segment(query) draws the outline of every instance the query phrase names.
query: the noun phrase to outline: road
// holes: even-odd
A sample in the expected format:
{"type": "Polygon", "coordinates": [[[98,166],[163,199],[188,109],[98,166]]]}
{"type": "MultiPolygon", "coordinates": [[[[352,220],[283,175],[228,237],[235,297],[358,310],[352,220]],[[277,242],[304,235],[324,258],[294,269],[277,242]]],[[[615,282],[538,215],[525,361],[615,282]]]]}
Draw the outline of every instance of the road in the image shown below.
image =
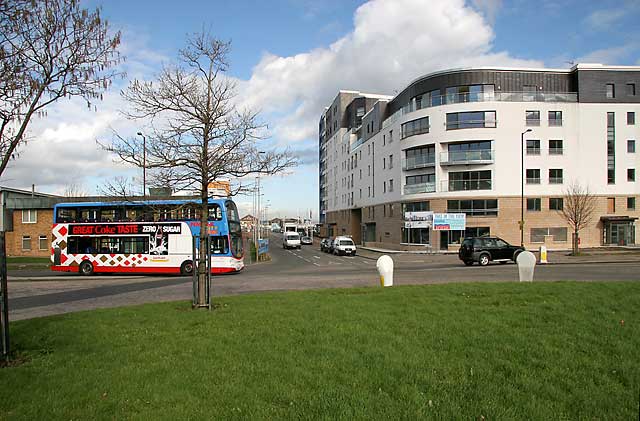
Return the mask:
{"type": "MultiPolygon", "coordinates": [[[[97,276],[89,277],[53,275],[48,272],[23,272],[9,273],[10,278],[27,277],[37,281],[10,281],[9,288],[10,307],[12,320],[76,311],[162,301],[189,300],[192,296],[191,278],[183,277],[139,276],[97,276]]],[[[320,252],[317,245],[305,246],[300,250],[283,250],[277,238],[271,240],[271,262],[249,265],[239,274],[213,277],[213,292],[215,296],[267,291],[380,285],[376,267],[376,260],[379,254],[363,251],[353,257],[335,256],[320,252]]],[[[402,254],[393,256],[395,264],[394,283],[400,285],[433,283],[515,281],[519,278],[516,264],[494,264],[484,267],[462,265],[455,255],[430,255],[402,254]]],[[[571,280],[590,281],[602,280],[636,281],[640,279],[640,260],[622,263],[594,264],[589,263],[536,266],[535,281],[571,280]]]]}

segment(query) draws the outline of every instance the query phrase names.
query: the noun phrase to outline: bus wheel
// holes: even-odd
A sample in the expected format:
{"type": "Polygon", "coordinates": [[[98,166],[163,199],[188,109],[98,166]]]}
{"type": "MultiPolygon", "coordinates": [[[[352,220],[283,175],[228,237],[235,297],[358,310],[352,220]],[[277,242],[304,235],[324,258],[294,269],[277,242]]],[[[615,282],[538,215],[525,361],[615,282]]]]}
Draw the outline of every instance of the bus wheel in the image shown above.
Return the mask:
{"type": "Polygon", "coordinates": [[[94,269],[92,263],[88,261],[83,261],[85,262],[82,262],[79,268],[80,275],[81,274],[87,276],[93,275],[94,271],[94,269]]]}
{"type": "Polygon", "coordinates": [[[184,276],[190,275],[193,273],[194,267],[192,261],[186,261],[184,262],[183,262],[180,268],[180,274],[184,276]]]}

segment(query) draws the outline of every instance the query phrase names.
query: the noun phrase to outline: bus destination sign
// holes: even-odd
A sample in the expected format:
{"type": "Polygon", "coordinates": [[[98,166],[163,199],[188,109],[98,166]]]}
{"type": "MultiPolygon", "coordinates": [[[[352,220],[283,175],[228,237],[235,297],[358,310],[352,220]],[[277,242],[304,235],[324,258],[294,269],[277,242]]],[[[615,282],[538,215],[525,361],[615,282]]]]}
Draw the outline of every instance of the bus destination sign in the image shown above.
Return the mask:
{"type": "Polygon", "coordinates": [[[181,234],[181,224],[160,224],[138,223],[106,223],[102,224],[69,224],[69,235],[77,235],[81,236],[96,235],[124,235],[147,234],[181,234]]]}

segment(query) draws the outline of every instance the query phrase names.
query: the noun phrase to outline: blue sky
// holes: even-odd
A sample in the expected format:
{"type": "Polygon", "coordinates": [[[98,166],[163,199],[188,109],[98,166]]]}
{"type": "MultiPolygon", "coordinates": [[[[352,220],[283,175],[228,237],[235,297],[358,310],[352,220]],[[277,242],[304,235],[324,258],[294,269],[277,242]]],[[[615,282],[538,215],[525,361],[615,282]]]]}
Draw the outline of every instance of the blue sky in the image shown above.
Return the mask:
{"type": "MultiPolygon", "coordinates": [[[[269,124],[272,148],[288,147],[300,154],[302,164],[289,174],[264,179],[265,198],[271,205],[270,215],[307,215],[310,209],[317,218],[318,197],[317,154],[317,121],[322,110],[341,88],[392,95],[420,75],[444,68],[479,65],[570,67],[570,62],[601,62],[607,64],[640,65],[640,0],[596,1],[564,0],[551,1],[499,0],[339,0],[207,1],[203,0],[163,1],[90,0],[83,3],[88,7],[100,6],[112,27],[123,31],[122,49],[127,57],[125,67],[129,77],[152,78],[162,64],[172,60],[188,34],[207,27],[216,37],[232,42],[230,75],[238,80],[239,97],[242,104],[262,111],[262,118],[269,124]]],[[[123,79],[112,89],[96,112],[89,112],[73,101],[57,104],[49,110],[48,117],[33,123],[30,143],[0,181],[4,185],[27,189],[34,183],[38,191],[60,193],[73,181],[88,193],[95,193],[103,181],[117,175],[140,178],[139,171],[117,164],[96,146],[95,139],[105,139],[110,127],[133,135],[138,129],[117,112],[123,105],[117,91],[128,82],[123,79]]],[[[251,197],[237,197],[243,211],[250,211],[251,197]]]]}

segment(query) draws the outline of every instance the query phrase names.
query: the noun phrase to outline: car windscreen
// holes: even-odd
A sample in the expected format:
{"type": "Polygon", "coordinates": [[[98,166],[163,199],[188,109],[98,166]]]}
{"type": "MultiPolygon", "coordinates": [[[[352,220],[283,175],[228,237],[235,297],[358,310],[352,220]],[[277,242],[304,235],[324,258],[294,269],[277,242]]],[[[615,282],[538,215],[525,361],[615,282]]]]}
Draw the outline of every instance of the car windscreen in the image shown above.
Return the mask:
{"type": "Polygon", "coordinates": [[[295,235],[287,235],[286,238],[288,240],[299,240],[299,236],[295,235]]]}
{"type": "Polygon", "coordinates": [[[351,246],[354,245],[353,241],[349,240],[341,240],[340,243],[340,245],[347,245],[351,246]]]}

